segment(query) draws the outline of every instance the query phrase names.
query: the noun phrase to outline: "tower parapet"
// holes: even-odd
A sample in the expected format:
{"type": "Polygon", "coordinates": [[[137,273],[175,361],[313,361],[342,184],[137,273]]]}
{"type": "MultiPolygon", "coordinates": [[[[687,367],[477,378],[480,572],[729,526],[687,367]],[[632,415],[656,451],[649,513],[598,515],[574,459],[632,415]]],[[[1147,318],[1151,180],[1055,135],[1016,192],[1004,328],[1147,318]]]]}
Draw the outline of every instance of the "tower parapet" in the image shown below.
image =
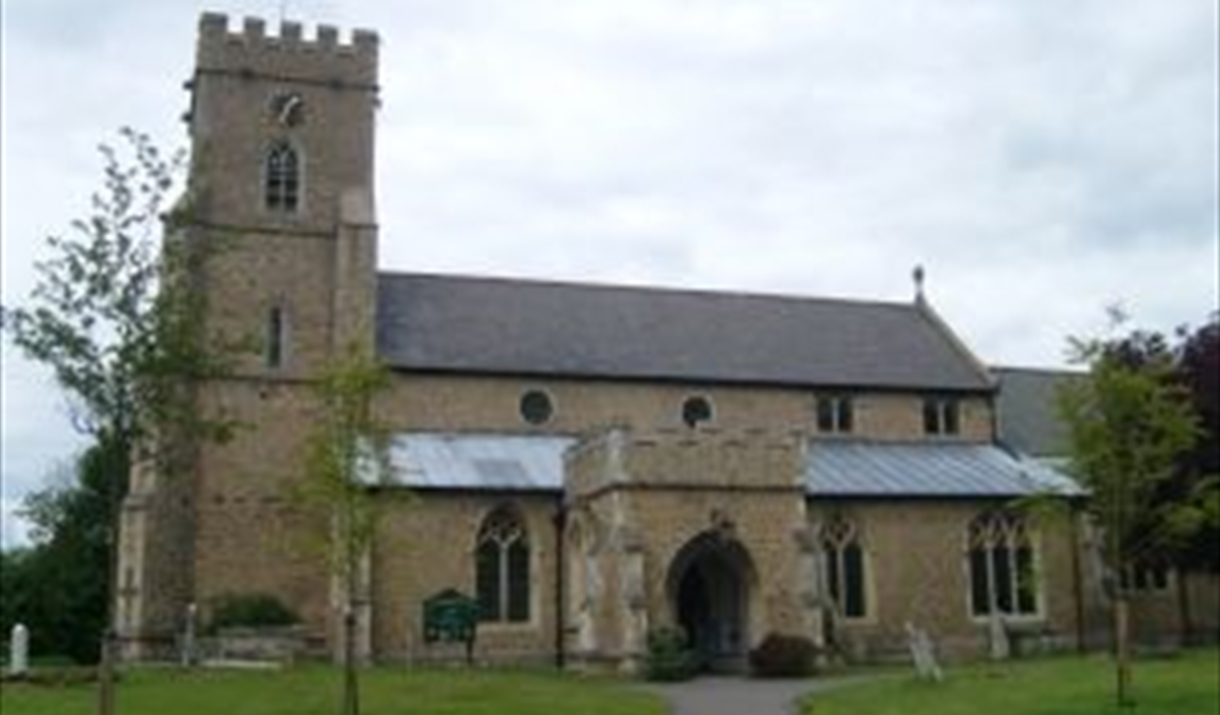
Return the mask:
{"type": "Polygon", "coordinates": [[[360,29],[352,30],[350,43],[341,43],[337,28],[327,25],[318,25],[314,39],[305,39],[301,23],[285,21],[280,24],[278,36],[268,35],[266,24],[261,18],[245,17],[240,30],[230,32],[228,16],[220,13],[206,13],[200,16],[196,63],[198,73],[227,73],[286,81],[327,84],[337,87],[350,86],[367,89],[376,87],[379,39],[375,32],[360,29]]]}

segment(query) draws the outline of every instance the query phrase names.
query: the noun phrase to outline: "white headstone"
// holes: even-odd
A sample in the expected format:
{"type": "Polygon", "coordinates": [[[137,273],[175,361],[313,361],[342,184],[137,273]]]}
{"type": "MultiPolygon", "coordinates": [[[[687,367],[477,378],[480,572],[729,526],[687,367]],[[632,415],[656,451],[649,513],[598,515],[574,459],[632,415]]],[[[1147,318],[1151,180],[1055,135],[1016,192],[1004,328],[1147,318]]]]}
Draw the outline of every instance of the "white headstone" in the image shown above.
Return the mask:
{"type": "Polygon", "coordinates": [[[22,624],[18,623],[12,628],[10,646],[10,675],[23,675],[28,672],[28,659],[29,637],[28,629],[22,624]]]}
{"type": "Polygon", "coordinates": [[[990,655],[993,660],[1007,660],[1010,655],[1010,645],[1007,631],[1002,619],[998,615],[997,611],[993,608],[992,613],[989,619],[989,629],[990,655]]]}
{"type": "Polygon", "coordinates": [[[933,646],[930,638],[924,630],[917,628],[911,623],[907,622],[904,627],[908,635],[908,641],[913,661],[918,677],[922,679],[928,679],[938,682],[942,680],[943,673],[935,657],[933,646]]]}
{"type": "Polygon", "coordinates": [[[197,607],[194,602],[188,604],[186,612],[185,624],[182,643],[181,664],[185,667],[191,667],[196,661],[196,633],[195,635],[197,607]]]}

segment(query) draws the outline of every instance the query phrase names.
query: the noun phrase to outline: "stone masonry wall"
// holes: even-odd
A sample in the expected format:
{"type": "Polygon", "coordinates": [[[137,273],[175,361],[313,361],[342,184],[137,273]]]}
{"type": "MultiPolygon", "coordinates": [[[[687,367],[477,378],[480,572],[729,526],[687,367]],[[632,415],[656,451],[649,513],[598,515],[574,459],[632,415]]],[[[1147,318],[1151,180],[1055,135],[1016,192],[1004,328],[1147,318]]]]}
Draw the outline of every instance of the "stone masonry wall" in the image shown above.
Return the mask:
{"type": "MultiPolygon", "coordinates": [[[[613,425],[628,425],[641,430],[669,429],[686,430],[681,418],[683,400],[694,395],[706,396],[713,405],[714,418],[707,426],[727,430],[806,431],[816,435],[816,390],[802,389],[715,385],[684,385],[660,382],[623,382],[509,377],[450,376],[435,374],[398,374],[384,406],[387,421],[403,429],[584,434],[613,425]],[[556,410],[551,422],[537,427],[524,422],[519,415],[519,399],[526,390],[541,389],[550,395],[556,410]]],[[[924,439],[921,397],[917,394],[862,392],[855,395],[855,431],[848,437],[908,441],[924,439]]],[[[962,397],[961,435],[935,438],[969,441],[991,441],[991,410],[987,399],[980,396],[962,397]]]]}
{"type": "MultiPolygon", "coordinates": [[[[874,658],[906,652],[904,625],[908,621],[927,631],[945,657],[984,657],[988,647],[988,620],[971,616],[967,538],[968,524],[978,515],[1000,505],[996,502],[976,501],[938,502],[911,500],[880,502],[810,501],[810,520],[818,521],[837,513],[857,524],[866,557],[866,587],[868,607],[866,618],[844,620],[849,649],[859,658],[874,658]]],[[[1076,634],[1076,606],[1073,586],[1072,535],[1065,517],[1045,517],[1034,523],[1035,567],[1040,583],[1038,615],[1010,619],[1010,629],[1035,634],[1053,647],[1064,648],[1074,645],[1076,634]]]]}
{"type": "Polygon", "coordinates": [[[422,606],[425,599],[443,589],[453,588],[469,596],[475,596],[475,552],[477,535],[485,517],[498,506],[509,505],[524,519],[530,547],[530,620],[524,623],[480,623],[475,655],[479,661],[541,661],[553,655],[555,639],[554,616],[555,530],[552,519],[558,506],[558,495],[418,491],[386,495],[386,506],[373,559],[373,649],[379,660],[396,662],[462,658],[464,651],[456,645],[427,645],[423,639],[422,606]]]}

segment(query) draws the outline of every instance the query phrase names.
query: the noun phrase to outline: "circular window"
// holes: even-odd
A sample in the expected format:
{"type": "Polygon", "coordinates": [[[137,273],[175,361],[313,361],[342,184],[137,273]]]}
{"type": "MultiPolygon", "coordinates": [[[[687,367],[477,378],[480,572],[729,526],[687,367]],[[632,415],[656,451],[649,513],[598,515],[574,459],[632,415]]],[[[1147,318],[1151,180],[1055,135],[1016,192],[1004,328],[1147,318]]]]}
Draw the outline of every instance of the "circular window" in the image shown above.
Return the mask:
{"type": "Polygon", "coordinates": [[[530,424],[539,425],[546,423],[551,419],[554,409],[550,396],[539,390],[532,390],[523,394],[521,398],[519,408],[522,419],[530,424]]]}
{"type": "Polygon", "coordinates": [[[684,401],[682,409],[682,417],[683,421],[687,426],[692,428],[701,423],[707,422],[711,420],[713,415],[711,404],[707,398],[700,396],[696,396],[688,398],[684,401]]]}
{"type": "Polygon", "coordinates": [[[283,127],[290,128],[297,127],[304,123],[304,103],[300,94],[289,92],[275,94],[271,99],[270,108],[271,117],[274,122],[283,127]]]}

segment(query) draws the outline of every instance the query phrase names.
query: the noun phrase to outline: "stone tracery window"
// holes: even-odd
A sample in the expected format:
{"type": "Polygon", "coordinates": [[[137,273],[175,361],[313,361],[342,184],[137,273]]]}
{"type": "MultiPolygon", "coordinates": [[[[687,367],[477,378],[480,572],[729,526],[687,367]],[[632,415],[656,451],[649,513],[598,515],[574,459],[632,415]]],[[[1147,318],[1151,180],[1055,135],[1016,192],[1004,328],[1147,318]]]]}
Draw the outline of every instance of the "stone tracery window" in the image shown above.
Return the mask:
{"type": "Polygon", "coordinates": [[[524,622],[529,620],[530,582],[529,574],[530,558],[527,534],[522,520],[508,507],[499,507],[485,518],[479,532],[476,551],[476,587],[482,620],[494,622],[524,622]]]}
{"type": "Polygon", "coordinates": [[[296,150],[285,141],[279,141],[272,145],[266,154],[264,172],[265,176],[264,201],[266,208],[274,211],[293,212],[298,209],[300,197],[300,161],[296,150]]]}
{"type": "Polygon", "coordinates": [[[838,606],[841,614],[847,618],[861,618],[867,616],[867,600],[865,584],[865,564],[864,551],[860,543],[859,531],[855,522],[836,515],[819,527],[818,540],[822,552],[823,578],[829,595],[838,606]]]}
{"type": "Polygon", "coordinates": [[[1019,515],[1007,512],[992,512],[981,515],[972,521],[969,528],[969,557],[972,616],[988,616],[995,612],[1002,615],[1033,615],[1037,613],[1037,590],[1035,578],[1034,550],[1025,519],[1019,515]]]}

